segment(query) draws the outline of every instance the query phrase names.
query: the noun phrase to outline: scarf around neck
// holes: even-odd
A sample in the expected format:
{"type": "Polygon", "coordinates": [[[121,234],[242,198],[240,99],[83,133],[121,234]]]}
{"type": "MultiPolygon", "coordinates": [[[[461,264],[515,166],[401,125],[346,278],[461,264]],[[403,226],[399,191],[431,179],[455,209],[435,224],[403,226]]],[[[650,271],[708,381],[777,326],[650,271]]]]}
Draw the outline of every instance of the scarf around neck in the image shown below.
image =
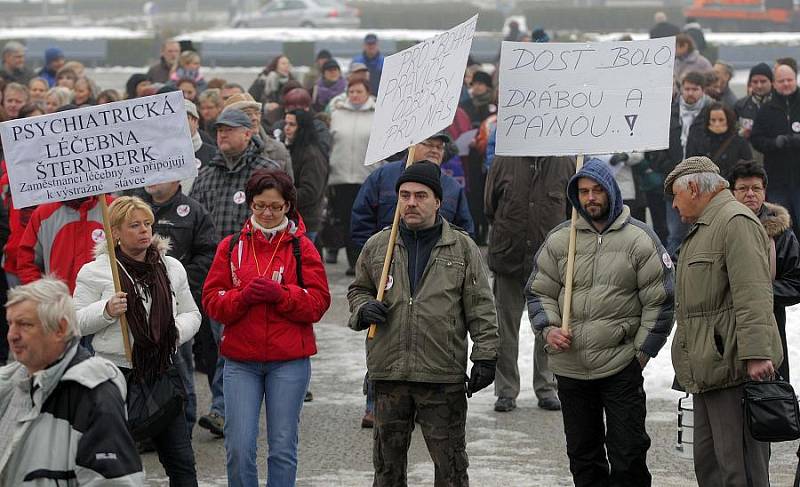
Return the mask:
{"type": "Polygon", "coordinates": [[[145,260],[141,262],[133,259],[118,248],[116,252],[121,286],[128,298],[128,308],[125,314],[134,340],[132,357],[133,375],[135,379],[151,383],[171,366],[171,357],[177,345],[178,335],[173,312],[173,297],[166,266],[155,246],[151,245],[146,252],[145,260]],[[149,317],[143,301],[150,301],[149,317]]]}

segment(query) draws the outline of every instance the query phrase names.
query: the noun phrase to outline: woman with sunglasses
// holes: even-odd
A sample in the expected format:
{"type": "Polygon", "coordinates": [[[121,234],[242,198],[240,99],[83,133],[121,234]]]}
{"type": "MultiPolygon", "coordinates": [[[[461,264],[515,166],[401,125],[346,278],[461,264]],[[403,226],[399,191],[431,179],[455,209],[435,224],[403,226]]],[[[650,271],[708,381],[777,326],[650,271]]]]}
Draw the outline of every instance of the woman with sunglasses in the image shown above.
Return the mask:
{"type": "Polygon", "coordinates": [[[203,305],[209,316],[225,324],[220,350],[225,359],[224,377],[225,419],[224,431],[229,485],[233,487],[259,485],[256,458],[259,416],[262,402],[266,401],[266,420],[268,451],[268,486],[290,486],[295,484],[300,413],[311,376],[309,357],[317,352],[312,324],[319,321],[330,305],[330,297],[325,270],[315,246],[305,235],[305,226],[297,211],[297,192],[287,174],[277,170],[258,170],[246,183],[245,196],[252,213],[240,232],[224,239],[220,243],[204,287],[203,305]]]}

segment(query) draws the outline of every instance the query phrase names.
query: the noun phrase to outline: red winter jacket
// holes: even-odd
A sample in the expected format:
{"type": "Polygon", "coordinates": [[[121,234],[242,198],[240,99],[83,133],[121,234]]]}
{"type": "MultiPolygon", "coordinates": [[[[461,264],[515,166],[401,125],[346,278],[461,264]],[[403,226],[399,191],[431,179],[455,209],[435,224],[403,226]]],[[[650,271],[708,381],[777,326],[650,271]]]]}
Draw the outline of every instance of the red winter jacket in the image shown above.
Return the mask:
{"type": "Polygon", "coordinates": [[[254,362],[287,361],[315,355],[317,350],[312,324],[319,321],[330,305],[330,295],[324,266],[314,244],[304,236],[305,230],[301,220],[299,226],[291,221],[288,228],[268,241],[262,232],[253,229],[249,219],[240,233],[226,237],[219,243],[215,257],[204,285],[202,303],[208,315],[225,325],[220,347],[223,356],[232,360],[254,362]],[[254,253],[262,275],[272,278],[275,273],[281,274],[284,298],[276,304],[260,303],[247,308],[242,302],[241,291],[259,276],[254,253]],[[296,272],[296,262],[293,254],[292,235],[300,239],[302,273],[305,289],[299,287],[296,272]],[[240,240],[229,254],[231,239],[238,235],[240,240]],[[266,268],[274,252],[275,256],[270,267],[266,268]]]}
{"type": "MultiPolygon", "coordinates": [[[[33,213],[22,237],[17,250],[17,274],[23,285],[41,278],[43,274],[53,273],[68,284],[70,292],[74,291],[77,275],[83,265],[94,260],[94,249],[96,244],[104,239],[102,210],[97,195],[81,201],[59,202],[40,205],[33,213]]],[[[111,196],[105,196],[108,203],[112,201],[111,196]]]]}
{"type": "Polygon", "coordinates": [[[36,208],[35,206],[19,209],[14,207],[9,186],[10,182],[6,167],[5,160],[1,160],[0,165],[3,174],[0,178],[0,185],[3,189],[3,202],[8,209],[9,227],[9,236],[6,245],[3,250],[3,268],[6,273],[17,275],[17,255],[18,247],[33,212],[36,208]]]}

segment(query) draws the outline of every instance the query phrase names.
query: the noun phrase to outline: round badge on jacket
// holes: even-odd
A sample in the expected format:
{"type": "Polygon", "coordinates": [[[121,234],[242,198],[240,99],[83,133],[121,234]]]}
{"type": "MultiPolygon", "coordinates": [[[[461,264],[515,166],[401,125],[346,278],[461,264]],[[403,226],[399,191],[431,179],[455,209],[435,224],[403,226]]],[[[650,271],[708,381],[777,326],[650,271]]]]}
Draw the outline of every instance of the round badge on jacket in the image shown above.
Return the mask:
{"type": "Polygon", "coordinates": [[[390,275],[389,275],[386,283],[385,288],[386,291],[390,290],[393,286],[393,277],[390,275]]]}
{"type": "Polygon", "coordinates": [[[177,214],[181,217],[185,217],[189,214],[191,210],[189,206],[185,204],[183,204],[178,206],[176,210],[177,214]]]}
{"type": "Polygon", "coordinates": [[[233,195],[233,200],[235,204],[241,204],[245,202],[246,198],[245,193],[242,191],[238,191],[233,195]]]}
{"type": "Polygon", "coordinates": [[[671,258],[667,252],[662,253],[662,260],[664,264],[667,269],[671,269],[673,265],[672,259],[671,258]]]}
{"type": "Polygon", "coordinates": [[[791,127],[794,133],[800,133],[800,122],[796,122],[798,121],[792,123],[791,127]]]}
{"type": "Polygon", "coordinates": [[[98,243],[105,240],[105,234],[103,229],[96,229],[92,231],[91,237],[94,243],[98,243]]]}

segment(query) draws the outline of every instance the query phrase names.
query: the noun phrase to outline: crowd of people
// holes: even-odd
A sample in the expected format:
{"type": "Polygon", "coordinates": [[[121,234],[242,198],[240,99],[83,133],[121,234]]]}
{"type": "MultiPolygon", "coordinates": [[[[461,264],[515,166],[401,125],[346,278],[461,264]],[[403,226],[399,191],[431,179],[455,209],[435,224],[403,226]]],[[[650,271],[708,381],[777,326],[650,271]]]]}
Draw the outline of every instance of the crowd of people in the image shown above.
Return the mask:
{"type": "MultiPolygon", "coordinates": [[[[468,61],[454,123],[413,147],[413,164],[405,168],[406,151],[371,166],[364,165],[384,59],[375,33],[364,37],[363,51],[345,69],[324,49],[301,80],[286,55],[274,57],[248,88],[222,79],[204,79],[200,54],[170,39],[162,44],[159,62],[128,79],[124,92],[98,87],[80,63],[67,60],[60,48],[47,49],[38,73],[27,68],[25,45],[9,41],[3,49],[0,72],[0,122],[173,91],[182,91],[198,170],[198,177],[122,192],[16,209],[4,166],[0,229],[3,259],[0,293],[6,301],[8,331],[0,342],[0,393],[0,432],[15,441],[0,444],[0,485],[15,485],[32,478],[78,478],[81,485],[113,477],[118,485],[141,485],[143,475],[137,451],[155,450],[172,485],[198,485],[191,434],[196,424],[224,440],[229,486],[257,485],[256,455],[262,402],[266,410],[268,485],[294,485],[297,471],[300,410],[310,400],[311,357],[317,352],[313,328],[332,303],[324,264],[336,263],[345,248],[351,328],[376,334],[368,340],[363,428],[374,428],[375,486],[406,485],[406,454],[415,423],[419,424],[435,466],[436,485],[467,485],[466,397],[494,383],[496,413],[513,412],[520,390],[519,323],[526,306],[535,333],[533,386],[540,409],[562,412],[570,468],[576,485],[651,485],[642,370],[659,352],[678,321],[672,353],[677,387],[695,395],[695,469],[700,486],[767,485],[769,445],[750,438],[739,403],[745,379],[789,378],[784,307],[800,302],[799,173],[792,164],[800,143],[800,100],[795,59],[785,58],[751,67],[745,96],[737,99],[729,85],[734,68],[717,58],[695,23],[680,29],[658,15],[651,37],[676,36],[675,84],[667,150],[593,155],[576,175],[573,157],[506,157],[493,154],[497,132],[497,69],[468,61]],[[170,377],[183,406],[144,438],[133,439],[124,422],[126,384],[152,384],[170,377]],[[73,457],[66,463],[25,454],[46,436],[46,415],[57,417],[73,457]],[[578,211],[571,331],[561,329],[571,208],[578,211]],[[399,206],[400,224],[384,300],[376,300],[393,217],[399,206]],[[195,368],[207,374],[212,400],[208,411],[197,411],[195,368]],[[66,394],[77,394],[103,414],[87,416],[86,408],[58,403],[66,394]],[[107,238],[111,239],[122,291],[115,290],[107,238]],[[109,203],[111,235],[105,235],[101,207],[109,203]],[[470,336],[472,369],[466,372],[470,336]]],[[[508,40],[550,42],[549,34],[538,28],[528,35],[513,24],[508,40]]]]}

